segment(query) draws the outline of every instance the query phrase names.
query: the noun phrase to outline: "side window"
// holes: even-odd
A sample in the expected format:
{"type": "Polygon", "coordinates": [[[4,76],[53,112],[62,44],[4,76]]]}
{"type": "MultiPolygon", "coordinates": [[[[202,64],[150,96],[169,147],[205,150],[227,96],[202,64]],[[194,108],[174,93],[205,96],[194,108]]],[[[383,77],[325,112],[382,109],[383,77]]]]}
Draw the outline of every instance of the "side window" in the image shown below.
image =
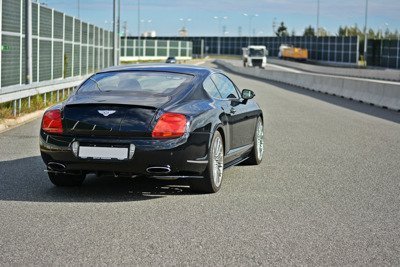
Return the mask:
{"type": "Polygon", "coordinates": [[[239,98],[239,96],[233,83],[225,76],[221,74],[213,74],[211,77],[214,82],[216,85],[223,98],[229,99],[234,98],[239,98]]]}
{"type": "Polygon", "coordinates": [[[221,95],[216,87],[214,83],[209,76],[204,80],[203,85],[204,88],[211,97],[217,98],[221,98],[221,95]]]}

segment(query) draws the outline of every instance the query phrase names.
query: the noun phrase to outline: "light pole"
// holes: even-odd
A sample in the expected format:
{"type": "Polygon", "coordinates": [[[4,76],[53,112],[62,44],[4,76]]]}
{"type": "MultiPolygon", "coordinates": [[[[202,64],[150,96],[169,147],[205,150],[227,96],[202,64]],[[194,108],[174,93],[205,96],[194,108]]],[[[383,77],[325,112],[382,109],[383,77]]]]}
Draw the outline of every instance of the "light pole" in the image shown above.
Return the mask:
{"type": "MultiPolygon", "coordinates": [[[[218,31],[216,32],[220,32],[221,31],[222,35],[221,21],[224,20],[228,19],[228,17],[226,16],[221,17],[215,16],[214,15],[214,19],[218,20],[218,31]]],[[[218,33],[218,41],[217,54],[220,55],[221,45],[221,40],[220,33],[218,33]]]]}
{"type": "Polygon", "coordinates": [[[250,15],[246,13],[243,13],[244,16],[249,18],[249,30],[248,41],[248,45],[250,45],[250,40],[252,33],[251,35],[252,22],[253,18],[260,16],[257,14],[250,15]]]}
{"type": "Polygon", "coordinates": [[[320,0],[317,0],[317,29],[316,27],[317,37],[321,36],[319,34],[319,27],[320,21],[319,23],[320,17],[320,0]]]}
{"type": "Polygon", "coordinates": [[[364,61],[365,67],[367,64],[367,51],[368,33],[367,27],[368,17],[368,0],[366,0],[365,11],[365,17],[364,34],[364,61]]]}
{"type": "Polygon", "coordinates": [[[119,13],[117,9],[119,6],[116,2],[120,0],[113,0],[113,41],[113,60],[114,66],[118,65],[119,58],[118,51],[118,32],[117,23],[118,19],[117,17],[119,13]]]}

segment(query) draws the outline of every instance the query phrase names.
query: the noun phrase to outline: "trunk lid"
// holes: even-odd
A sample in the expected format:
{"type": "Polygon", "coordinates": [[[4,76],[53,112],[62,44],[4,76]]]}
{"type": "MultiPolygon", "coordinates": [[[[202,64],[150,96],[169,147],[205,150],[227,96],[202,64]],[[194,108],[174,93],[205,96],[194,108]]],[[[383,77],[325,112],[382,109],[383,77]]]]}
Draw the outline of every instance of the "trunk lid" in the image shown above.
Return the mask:
{"type": "Polygon", "coordinates": [[[78,136],[98,136],[107,137],[111,136],[118,137],[151,137],[151,131],[150,127],[152,120],[160,106],[168,102],[169,97],[143,97],[110,95],[105,96],[99,95],[85,96],[75,95],[69,99],[63,109],[63,125],[65,134],[72,134],[78,136]]]}

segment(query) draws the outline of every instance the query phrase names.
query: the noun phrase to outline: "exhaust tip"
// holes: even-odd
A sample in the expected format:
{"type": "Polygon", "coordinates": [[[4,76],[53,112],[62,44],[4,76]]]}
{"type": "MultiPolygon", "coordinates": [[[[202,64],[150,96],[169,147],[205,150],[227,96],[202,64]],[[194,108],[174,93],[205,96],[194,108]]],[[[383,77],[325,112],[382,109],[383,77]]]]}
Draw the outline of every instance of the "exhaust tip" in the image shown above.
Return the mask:
{"type": "Polygon", "coordinates": [[[171,170],[170,166],[152,166],[154,167],[150,167],[145,170],[150,174],[167,174],[171,172],[171,170]]]}
{"type": "Polygon", "coordinates": [[[67,167],[63,164],[54,162],[51,162],[47,164],[48,169],[54,171],[64,171],[66,168],[67,167]]]}

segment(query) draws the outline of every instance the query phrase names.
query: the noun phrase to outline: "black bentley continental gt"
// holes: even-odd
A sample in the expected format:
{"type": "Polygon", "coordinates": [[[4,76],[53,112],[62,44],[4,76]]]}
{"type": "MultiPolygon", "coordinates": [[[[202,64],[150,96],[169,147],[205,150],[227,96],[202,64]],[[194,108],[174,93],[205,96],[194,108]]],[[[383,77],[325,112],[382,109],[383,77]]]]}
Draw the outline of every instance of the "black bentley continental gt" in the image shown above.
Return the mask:
{"type": "Polygon", "coordinates": [[[66,101],[50,108],[45,112],[42,121],[40,135],[40,145],[41,155],[47,167],[47,172],[52,183],[58,186],[73,186],[82,184],[87,174],[94,173],[98,175],[108,174],[133,177],[139,175],[162,179],[187,179],[192,189],[197,192],[212,193],[220,190],[224,169],[245,161],[250,164],[259,164],[263,156],[263,112],[253,99],[254,93],[246,88],[241,91],[221,70],[192,66],[162,64],[160,65],[141,65],[113,67],[96,73],[83,82],[66,101]]]}

